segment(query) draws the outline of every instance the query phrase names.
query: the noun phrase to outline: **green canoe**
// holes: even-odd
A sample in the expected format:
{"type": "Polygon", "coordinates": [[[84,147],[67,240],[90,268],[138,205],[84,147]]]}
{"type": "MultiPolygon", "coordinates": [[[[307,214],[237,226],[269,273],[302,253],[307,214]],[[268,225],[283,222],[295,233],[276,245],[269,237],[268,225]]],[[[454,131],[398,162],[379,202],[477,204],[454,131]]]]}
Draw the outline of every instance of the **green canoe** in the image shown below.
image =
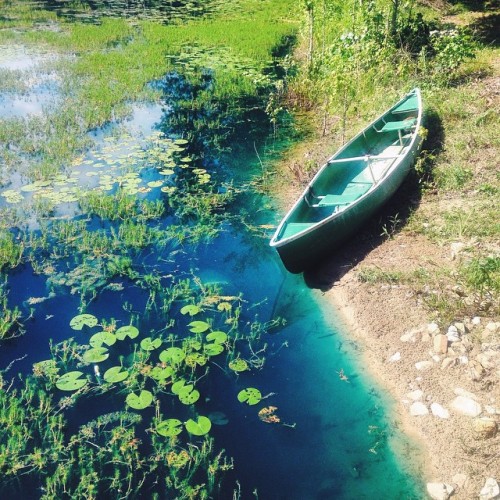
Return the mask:
{"type": "Polygon", "coordinates": [[[333,249],[355,233],[363,223],[391,197],[401,184],[412,166],[421,147],[421,137],[419,133],[422,117],[422,103],[419,88],[413,90],[336,152],[318,172],[279,225],[270,243],[278,252],[286,268],[293,273],[299,273],[313,266],[333,249]]]}

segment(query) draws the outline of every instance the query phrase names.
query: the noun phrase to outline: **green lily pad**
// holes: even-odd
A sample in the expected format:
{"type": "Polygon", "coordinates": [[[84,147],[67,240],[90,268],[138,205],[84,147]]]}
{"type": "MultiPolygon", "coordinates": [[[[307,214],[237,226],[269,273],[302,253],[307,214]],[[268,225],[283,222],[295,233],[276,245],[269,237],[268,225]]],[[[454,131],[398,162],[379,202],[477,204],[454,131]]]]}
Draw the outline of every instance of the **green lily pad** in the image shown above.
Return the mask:
{"type": "Polygon", "coordinates": [[[156,349],[161,346],[162,342],[163,341],[159,338],[155,339],[154,340],[149,337],[143,338],[140,344],[141,348],[146,351],[152,351],[156,349]]]}
{"type": "Polygon", "coordinates": [[[228,365],[230,369],[236,372],[240,372],[245,371],[249,369],[247,361],[244,360],[240,358],[239,358],[231,360],[228,365]]]}
{"type": "Polygon", "coordinates": [[[186,356],[185,361],[186,365],[193,368],[197,365],[202,366],[204,366],[207,362],[208,361],[207,357],[202,354],[198,353],[193,353],[186,356]]]}
{"type": "Polygon", "coordinates": [[[104,373],[103,377],[106,382],[111,383],[116,383],[121,382],[129,376],[129,372],[121,366],[115,366],[110,368],[104,373]]]}
{"type": "Polygon", "coordinates": [[[58,378],[55,385],[59,389],[65,391],[74,391],[80,389],[85,386],[89,381],[85,378],[79,378],[84,374],[79,371],[72,371],[65,374],[58,378]]]}
{"type": "Polygon", "coordinates": [[[163,175],[170,175],[174,174],[174,170],[170,169],[161,169],[163,170],[159,170],[158,172],[163,175]]]}
{"type": "Polygon", "coordinates": [[[118,340],[123,340],[127,337],[131,338],[132,339],[136,338],[139,334],[139,330],[135,327],[131,325],[120,327],[118,330],[117,329],[115,335],[118,340]]]}
{"type": "Polygon", "coordinates": [[[89,343],[92,347],[100,347],[104,344],[111,346],[115,344],[117,339],[113,333],[104,331],[95,334],[90,338],[89,343]]]}
{"type": "Polygon", "coordinates": [[[186,357],[186,353],[181,349],[177,347],[171,347],[162,351],[159,356],[160,361],[167,363],[178,364],[182,362],[186,357]]]}
{"type": "Polygon", "coordinates": [[[173,384],[171,389],[173,393],[177,395],[181,393],[182,391],[189,392],[193,390],[194,386],[195,385],[191,384],[186,385],[186,381],[184,379],[180,379],[173,384]]]}
{"type": "Polygon", "coordinates": [[[208,334],[206,337],[207,340],[211,341],[216,344],[220,344],[224,343],[227,339],[228,337],[226,333],[221,331],[216,331],[208,334]]]}
{"type": "Polygon", "coordinates": [[[104,361],[109,358],[109,353],[107,348],[103,347],[95,347],[86,351],[83,355],[83,360],[87,363],[98,363],[104,361]]]}
{"type": "Polygon", "coordinates": [[[189,314],[191,316],[198,314],[201,310],[199,307],[193,304],[190,304],[183,306],[180,311],[183,315],[189,314]]]}
{"type": "Polygon", "coordinates": [[[204,345],[203,350],[204,348],[204,353],[208,356],[215,356],[220,354],[224,351],[224,347],[222,344],[214,343],[210,343],[212,344],[208,344],[204,345]]]}
{"type": "Polygon", "coordinates": [[[200,392],[195,389],[194,389],[190,391],[184,390],[182,390],[178,395],[180,402],[186,405],[194,404],[194,403],[198,401],[200,397],[200,392]]]}
{"type": "Polygon", "coordinates": [[[129,393],[126,399],[126,402],[131,408],[139,410],[143,409],[151,405],[153,401],[153,395],[150,391],[146,390],[141,390],[140,394],[138,395],[134,393],[129,393]]]}
{"type": "Polygon", "coordinates": [[[180,138],[181,139],[178,139],[174,140],[174,144],[179,145],[184,145],[188,143],[188,140],[180,138]]]}
{"type": "Polygon", "coordinates": [[[171,376],[175,372],[172,368],[168,366],[164,368],[163,368],[159,366],[153,368],[149,374],[150,377],[160,382],[165,380],[171,376]]]}
{"type": "Polygon", "coordinates": [[[98,321],[96,317],[90,314],[81,314],[72,318],[70,322],[70,327],[75,330],[82,330],[83,326],[87,326],[91,328],[97,325],[98,321]]]}
{"type": "Polygon", "coordinates": [[[170,437],[176,436],[182,432],[182,422],[177,419],[167,419],[158,424],[156,428],[157,433],[161,435],[161,436],[170,437]]]}
{"type": "Polygon", "coordinates": [[[206,434],[210,431],[212,423],[211,423],[210,419],[204,416],[199,416],[197,421],[190,419],[185,423],[186,430],[191,434],[198,436],[201,436],[206,434]]]}
{"type": "Polygon", "coordinates": [[[190,331],[194,333],[202,333],[206,331],[210,328],[210,325],[206,322],[197,320],[197,321],[190,322],[188,326],[191,326],[190,331]]]}
{"type": "Polygon", "coordinates": [[[253,405],[257,404],[261,401],[262,397],[261,393],[258,389],[254,388],[246,388],[238,393],[237,397],[239,402],[245,402],[249,405],[253,405]]]}
{"type": "Polygon", "coordinates": [[[163,185],[163,181],[159,180],[157,181],[151,181],[147,183],[147,186],[151,188],[161,187],[163,185]]]}

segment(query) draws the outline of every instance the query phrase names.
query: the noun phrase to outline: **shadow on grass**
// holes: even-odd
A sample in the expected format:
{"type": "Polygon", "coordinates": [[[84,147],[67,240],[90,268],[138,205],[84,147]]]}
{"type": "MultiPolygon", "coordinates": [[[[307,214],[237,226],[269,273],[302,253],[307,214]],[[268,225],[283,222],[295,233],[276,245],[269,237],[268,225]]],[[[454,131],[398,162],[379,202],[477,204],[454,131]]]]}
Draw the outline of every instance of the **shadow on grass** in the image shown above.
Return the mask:
{"type": "Polygon", "coordinates": [[[480,41],[486,45],[498,47],[500,43],[500,14],[492,14],[483,16],[472,23],[470,27],[480,41]]]}
{"type": "Polygon", "coordinates": [[[386,240],[393,237],[404,228],[413,212],[417,209],[421,201],[423,185],[432,184],[433,176],[432,174],[436,156],[443,150],[444,140],[444,129],[439,115],[434,110],[428,110],[424,122],[425,127],[429,131],[416,164],[393,197],[383,206],[379,212],[369,219],[355,235],[318,264],[303,273],[304,281],[308,287],[327,291],[349,271],[386,240]]]}

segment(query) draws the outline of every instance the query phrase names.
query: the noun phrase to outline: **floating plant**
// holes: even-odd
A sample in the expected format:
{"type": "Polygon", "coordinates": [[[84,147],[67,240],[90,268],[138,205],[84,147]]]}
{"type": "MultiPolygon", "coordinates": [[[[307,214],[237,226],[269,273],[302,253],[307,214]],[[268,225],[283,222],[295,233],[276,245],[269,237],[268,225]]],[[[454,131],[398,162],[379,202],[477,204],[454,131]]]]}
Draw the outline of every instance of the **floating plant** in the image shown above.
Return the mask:
{"type": "Polygon", "coordinates": [[[118,383],[123,381],[128,378],[129,372],[121,366],[115,366],[110,368],[104,373],[103,377],[106,382],[111,383],[118,383]]]}
{"type": "Polygon", "coordinates": [[[207,322],[198,320],[196,321],[190,322],[188,326],[190,326],[190,331],[194,333],[203,333],[208,330],[210,326],[207,322]]]}
{"type": "Polygon", "coordinates": [[[104,361],[109,358],[109,353],[107,348],[103,347],[95,347],[86,351],[83,355],[83,360],[87,363],[99,363],[104,361]]]}
{"type": "Polygon", "coordinates": [[[262,399],[261,393],[258,389],[254,388],[246,388],[239,392],[237,396],[238,400],[243,403],[245,402],[249,405],[255,405],[259,403],[262,399]]]}
{"type": "Polygon", "coordinates": [[[184,315],[189,314],[187,315],[193,316],[197,314],[201,311],[200,307],[197,306],[193,304],[190,304],[183,306],[180,311],[180,313],[184,315]]]}
{"type": "Polygon", "coordinates": [[[228,337],[226,333],[221,331],[215,331],[208,334],[207,333],[206,339],[216,344],[221,344],[225,343],[228,337]]]}
{"type": "Polygon", "coordinates": [[[179,364],[186,358],[186,353],[181,349],[177,347],[170,347],[160,353],[159,357],[160,361],[166,363],[179,364]]]}
{"type": "Polygon", "coordinates": [[[107,331],[103,331],[95,334],[90,338],[89,343],[94,348],[100,347],[104,344],[111,346],[115,344],[118,338],[112,333],[107,331]]]}
{"type": "Polygon", "coordinates": [[[139,410],[145,409],[146,407],[150,406],[154,399],[153,395],[150,391],[146,390],[141,390],[139,394],[132,393],[128,394],[127,399],[126,397],[126,402],[131,408],[139,410]]]}
{"type": "Polygon", "coordinates": [[[145,337],[147,338],[142,339],[140,343],[140,346],[143,350],[148,351],[152,351],[160,347],[163,341],[159,338],[155,339],[151,339],[150,337],[145,337]]]}
{"type": "Polygon", "coordinates": [[[228,367],[232,370],[236,372],[240,372],[248,370],[249,368],[247,361],[244,360],[240,358],[237,358],[232,360],[228,363],[228,367]]]}
{"type": "Polygon", "coordinates": [[[224,347],[222,344],[216,343],[212,343],[210,344],[205,344],[203,347],[204,353],[208,356],[216,356],[220,354],[224,351],[224,347]]]}
{"type": "Polygon", "coordinates": [[[84,374],[80,371],[71,371],[59,377],[56,381],[56,387],[61,390],[66,391],[74,391],[78,390],[87,385],[88,381],[86,378],[81,378],[84,374]]]}
{"type": "Polygon", "coordinates": [[[156,432],[162,436],[167,437],[171,437],[179,435],[183,430],[181,421],[177,419],[168,419],[159,423],[156,427],[156,432]]]}
{"type": "Polygon", "coordinates": [[[85,325],[91,328],[97,325],[98,321],[96,317],[90,314],[81,314],[72,318],[70,322],[70,327],[75,330],[82,330],[85,325]]]}
{"type": "Polygon", "coordinates": [[[197,436],[201,436],[206,434],[210,431],[212,423],[208,417],[203,416],[199,416],[197,420],[189,419],[185,424],[186,429],[189,433],[197,436]]]}
{"type": "Polygon", "coordinates": [[[133,339],[137,337],[139,335],[139,331],[135,326],[131,325],[127,325],[119,328],[116,330],[115,335],[118,340],[123,340],[128,337],[128,338],[133,339]]]}

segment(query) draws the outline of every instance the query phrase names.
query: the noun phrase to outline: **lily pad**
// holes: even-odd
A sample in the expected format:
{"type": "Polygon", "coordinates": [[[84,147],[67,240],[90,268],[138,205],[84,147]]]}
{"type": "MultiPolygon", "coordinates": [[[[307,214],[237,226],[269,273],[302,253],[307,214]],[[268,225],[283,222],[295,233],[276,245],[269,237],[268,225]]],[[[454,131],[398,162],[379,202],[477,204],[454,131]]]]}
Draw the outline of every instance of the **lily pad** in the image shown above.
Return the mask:
{"type": "Polygon", "coordinates": [[[95,334],[90,338],[89,343],[92,347],[100,347],[104,344],[110,346],[115,344],[117,339],[113,333],[104,331],[95,334]]]}
{"type": "Polygon", "coordinates": [[[90,314],[81,314],[72,318],[70,322],[70,327],[75,330],[82,330],[83,326],[87,326],[91,328],[97,325],[98,321],[96,317],[90,314]]]}
{"type": "Polygon", "coordinates": [[[210,325],[206,322],[197,320],[197,321],[190,322],[188,326],[191,326],[190,331],[194,333],[202,333],[206,331],[210,328],[210,325]]]}
{"type": "Polygon", "coordinates": [[[224,343],[227,339],[228,337],[226,333],[221,331],[216,331],[208,334],[206,337],[207,340],[211,341],[216,344],[220,344],[224,343]]]}
{"type": "Polygon", "coordinates": [[[193,316],[197,314],[201,311],[200,307],[197,306],[193,304],[189,304],[182,307],[180,311],[182,315],[190,314],[188,315],[193,316]]]}
{"type": "Polygon", "coordinates": [[[126,399],[126,403],[132,408],[139,410],[143,409],[151,405],[153,401],[153,395],[150,391],[146,390],[141,390],[139,395],[132,393],[128,394],[126,399]]]}
{"type": "Polygon", "coordinates": [[[157,433],[161,435],[161,436],[170,437],[176,436],[182,432],[182,422],[177,419],[168,419],[161,422],[156,428],[157,433]]]}
{"type": "Polygon", "coordinates": [[[79,378],[84,374],[79,371],[72,371],[63,375],[57,379],[56,383],[56,387],[61,390],[66,391],[74,391],[79,389],[85,386],[89,381],[85,378],[79,378]]]}
{"type": "Polygon", "coordinates": [[[209,356],[215,356],[222,353],[224,351],[224,347],[222,344],[214,343],[210,343],[212,344],[208,344],[204,345],[203,350],[204,348],[204,353],[209,356]]]}
{"type": "Polygon", "coordinates": [[[194,386],[195,385],[191,384],[186,385],[186,381],[184,379],[180,379],[173,384],[171,389],[173,393],[178,395],[179,394],[183,391],[189,392],[193,390],[194,386]]]}
{"type": "Polygon", "coordinates": [[[240,372],[245,371],[249,369],[247,361],[244,360],[240,358],[238,358],[230,361],[228,365],[230,369],[236,372],[240,372]]]}
{"type": "Polygon", "coordinates": [[[132,339],[136,338],[139,334],[139,330],[135,327],[131,325],[121,327],[117,330],[115,334],[117,339],[119,340],[123,340],[127,337],[131,338],[132,339]]]}
{"type": "Polygon", "coordinates": [[[254,388],[246,388],[238,393],[237,397],[239,402],[245,402],[249,405],[253,405],[257,404],[261,401],[262,397],[261,393],[258,389],[254,388]]]}
{"type": "Polygon", "coordinates": [[[150,377],[160,382],[165,380],[171,376],[174,372],[172,368],[168,366],[164,368],[163,368],[159,366],[153,368],[149,374],[150,377]]]}
{"type": "Polygon", "coordinates": [[[199,391],[195,389],[187,390],[189,386],[186,386],[178,395],[180,402],[186,405],[188,405],[193,404],[199,400],[200,396],[200,395],[199,391]]]}
{"type": "Polygon", "coordinates": [[[186,353],[181,349],[177,347],[170,347],[160,353],[159,358],[161,362],[167,363],[178,364],[182,362],[186,356],[186,353]]]}
{"type": "Polygon", "coordinates": [[[213,411],[215,412],[211,412],[208,416],[212,423],[220,426],[227,425],[229,421],[228,417],[223,412],[217,411],[213,411]]]}
{"type": "Polygon", "coordinates": [[[210,431],[212,423],[211,423],[210,419],[204,416],[199,416],[197,420],[189,419],[185,424],[186,429],[189,433],[197,436],[201,436],[206,434],[210,431]]]}
{"type": "Polygon", "coordinates": [[[111,383],[116,383],[121,382],[129,376],[129,372],[121,366],[115,366],[110,368],[104,373],[103,377],[106,382],[111,383]]]}
{"type": "Polygon", "coordinates": [[[186,356],[185,361],[186,365],[193,368],[197,365],[202,366],[204,366],[207,362],[208,361],[207,357],[202,354],[198,353],[193,353],[186,356]]]}
{"type": "Polygon", "coordinates": [[[109,353],[107,348],[103,347],[95,347],[86,351],[83,355],[83,360],[87,363],[98,363],[104,361],[109,358],[109,353]]]}
{"type": "Polygon", "coordinates": [[[149,337],[143,338],[140,344],[141,348],[146,351],[152,351],[156,349],[161,346],[162,342],[161,338],[152,339],[149,337]]]}

